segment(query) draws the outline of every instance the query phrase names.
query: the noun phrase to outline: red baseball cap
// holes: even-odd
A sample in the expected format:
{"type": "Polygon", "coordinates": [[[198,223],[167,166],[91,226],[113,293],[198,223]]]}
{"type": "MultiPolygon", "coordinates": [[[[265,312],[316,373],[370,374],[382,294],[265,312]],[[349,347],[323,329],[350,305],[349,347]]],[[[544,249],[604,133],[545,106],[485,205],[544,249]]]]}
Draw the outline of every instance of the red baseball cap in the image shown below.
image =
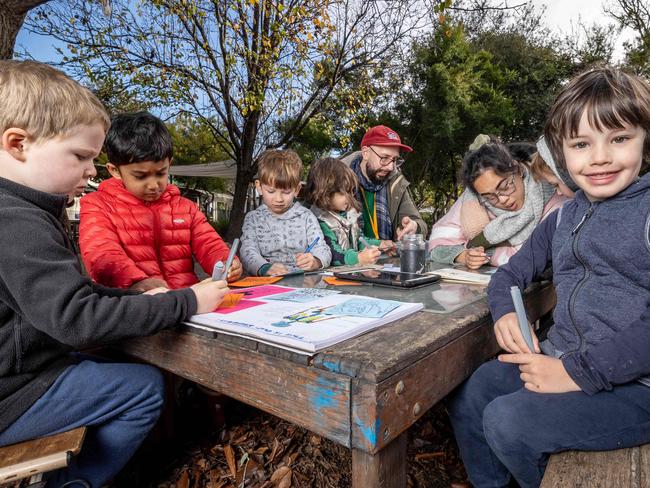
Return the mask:
{"type": "Polygon", "coordinates": [[[364,135],[361,142],[361,147],[374,145],[377,146],[396,146],[407,152],[413,152],[412,148],[404,144],[402,144],[399,136],[395,131],[384,125],[378,125],[368,129],[364,135]]]}

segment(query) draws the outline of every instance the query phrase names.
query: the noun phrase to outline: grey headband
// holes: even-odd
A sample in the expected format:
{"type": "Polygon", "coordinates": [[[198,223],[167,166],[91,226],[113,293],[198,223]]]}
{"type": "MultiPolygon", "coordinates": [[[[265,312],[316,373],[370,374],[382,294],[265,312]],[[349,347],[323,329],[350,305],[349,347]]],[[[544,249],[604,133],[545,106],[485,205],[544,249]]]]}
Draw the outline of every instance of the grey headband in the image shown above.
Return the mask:
{"type": "Polygon", "coordinates": [[[558,167],[543,135],[537,140],[536,146],[539,154],[556,177],[575,193],[579,188],[571,178],[567,171],[558,167]]]}

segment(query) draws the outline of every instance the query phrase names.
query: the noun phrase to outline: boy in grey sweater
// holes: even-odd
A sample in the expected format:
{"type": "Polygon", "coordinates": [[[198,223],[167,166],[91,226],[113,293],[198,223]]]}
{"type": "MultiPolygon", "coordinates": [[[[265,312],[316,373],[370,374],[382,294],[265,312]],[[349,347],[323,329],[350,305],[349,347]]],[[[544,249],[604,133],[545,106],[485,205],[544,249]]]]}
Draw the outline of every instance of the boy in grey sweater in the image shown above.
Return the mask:
{"type": "Polygon", "coordinates": [[[329,266],[331,259],[331,252],[325,241],[318,222],[313,213],[294,200],[300,189],[300,177],[302,162],[297,154],[290,150],[269,150],[261,155],[258,165],[257,191],[261,194],[263,203],[260,207],[246,215],[242,231],[240,257],[246,271],[252,275],[282,275],[296,270],[311,271],[329,266]]]}

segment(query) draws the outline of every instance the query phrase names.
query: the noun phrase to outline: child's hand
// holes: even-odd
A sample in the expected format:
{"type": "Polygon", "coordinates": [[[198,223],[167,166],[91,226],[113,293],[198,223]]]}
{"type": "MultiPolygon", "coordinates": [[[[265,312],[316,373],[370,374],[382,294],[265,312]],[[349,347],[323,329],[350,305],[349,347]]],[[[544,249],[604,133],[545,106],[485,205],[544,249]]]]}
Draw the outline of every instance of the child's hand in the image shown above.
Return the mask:
{"type": "Polygon", "coordinates": [[[460,255],[456,257],[456,262],[463,264],[470,269],[477,269],[486,264],[490,261],[490,257],[485,253],[483,247],[475,247],[464,250],[460,255]]]}
{"type": "Polygon", "coordinates": [[[228,274],[227,278],[228,282],[237,281],[241,277],[243,270],[242,265],[239,259],[235,258],[232,262],[228,274]]]}
{"type": "MultiPolygon", "coordinates": [[[[533,353],[529,349],[523,336],[520,328],[516,313],[512,312],[502,316],[494,325],[495,334],[498,344],[506,351],[512,353],[533,353]]],[[[538,340],[535,332],[529,323],[535,351],[539,354],[540,350],[538,340]]]]}
{"type": "Polygon", "coordinates": [[[393,241],[389,240],[381,240],[379,246],[380,251],[384,252],[390,256],[395,256],[397,253],[397,246],[393,241]]]}
{"type": "Polygon", "coordinates": [[[540,393],[564,393],[568,392],[581,391],[579,387],[568,374],[565,369],[561,360],[551,357],[539,354],[503,354],[498,357],[499,361],[509,363],[518,364],[521,372],[520,377],[523,382],[526,389],[540,393]]]}
{"type": "Polygon", "coordinates": [[[229,292],[226,280],[214,281],[210,278],[209,278],[201,282],[191,286],[191,288],[195,294],[197,301],[197,314],[212,312],[222,302],[224,297],[229,292]]]}
{"type": "Polygon", "coordinates": [[[381,254],[380,248],[375,247],[370,247],[358,253],[358,260],[359,264],[371,264],[375,263],[381,254]]]}
{"type": "Polygon", "coordinates": [[[142,280],[131,285],[130,289],[143,292],[157,288],[169,288],[168,284],[164,280],[157,278],[147,278],[142,280]]]}
{"type": "Polygon", "coordinates": [[[275,263],[267,270],[266,275],[268,276],[279,275],[283,275],[289,272],[288,268],[284,265],[279,263],[275,263]]]}
{"type": "Polygon", "coordinates": [[[410,217],[404,216],[401,223],[401,227],[397,229],[396,240],[401,240],[404,235],[416,233],[417,229],[417,222],[413,221],[410,217]]]}
{"type": "Polygon", "coordinates": [[[321,261],[312,254],[310,253],[300,253],[295,255],[296,261],[296,266],[301,269],[305,271],[311,271],[319,269],[322,265],[321,261]]]}

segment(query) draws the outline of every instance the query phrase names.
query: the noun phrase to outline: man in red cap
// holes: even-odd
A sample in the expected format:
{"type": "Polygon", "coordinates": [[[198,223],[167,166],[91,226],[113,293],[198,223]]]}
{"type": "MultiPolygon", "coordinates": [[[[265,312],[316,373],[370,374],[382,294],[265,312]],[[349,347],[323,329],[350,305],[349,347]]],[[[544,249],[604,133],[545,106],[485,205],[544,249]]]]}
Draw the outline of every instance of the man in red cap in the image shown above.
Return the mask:
{"type": "Polygon", "coordinates": [[[357,197],[361,203],[364,235],[374,239],[398,241],[406,234],[421,233],[426,239],[427,227],[413,201],[408,189],[409,183],[399,169],[404,162],[400,155],[401,150],[411,152],[412,148],[402,143],[398,134],[388,127],[381,125],[369,128],[361,140],[361,151],[355,152],[347,158],[360,183],[360,188],[357,197]]]}

